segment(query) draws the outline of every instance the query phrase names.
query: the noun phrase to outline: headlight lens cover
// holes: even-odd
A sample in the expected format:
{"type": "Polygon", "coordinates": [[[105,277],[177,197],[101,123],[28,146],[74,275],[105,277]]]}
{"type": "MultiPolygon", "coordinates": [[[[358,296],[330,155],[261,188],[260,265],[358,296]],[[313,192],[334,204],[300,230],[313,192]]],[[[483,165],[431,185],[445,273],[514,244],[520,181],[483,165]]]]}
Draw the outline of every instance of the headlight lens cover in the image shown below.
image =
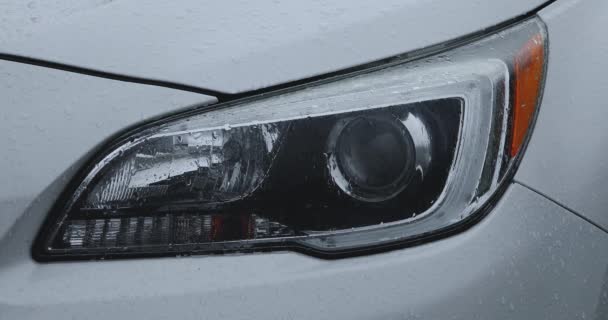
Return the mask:
{"type": "Polygon", "coordinates": [[[453,229],[480,215],[514,168],[540,98],[546,58],[544,26],[536,18],[524,22],[462,46],[418,60],[396,61],[374,68],[301,87],[188,112],[149,124],[116,140],[95,159],[56,209],[42,229],[34,248],[34,256],[40,259],[141,255],[210,253],[275,249],[295,249],[329,257],[408,243],[453,229]]]}

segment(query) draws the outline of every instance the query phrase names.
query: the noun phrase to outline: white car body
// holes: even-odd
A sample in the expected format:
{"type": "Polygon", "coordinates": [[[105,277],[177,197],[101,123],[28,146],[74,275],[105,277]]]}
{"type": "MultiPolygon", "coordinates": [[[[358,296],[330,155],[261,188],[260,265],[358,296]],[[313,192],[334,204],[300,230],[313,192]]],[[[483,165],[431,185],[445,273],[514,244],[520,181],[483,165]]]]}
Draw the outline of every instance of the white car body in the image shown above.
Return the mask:
{"type": "Polygon", "coordinates": [[[231,3],[205,1],[55,1],[0,1],[0,176],[0,319],[166,319],[263,319],[442,319],[608,319],[608,175],[605,91],[608,86],[608,41],[602,33],[608,29],[608,2],[597,0],[529,0],[455,1],[441,0],[300,2],[263,1],[231,3]],[[378,254],[328,261],[294,252],[43,263],[34,261],[29,250],[49,210],[75,173],[98,147],[118,132],[148,120],[193,107],[215,103],[224,97],[247,95],[258,90],[321,75],[459,39],[535,14],[546,24],[549,41],[547,73],[542,104],[529,145],[512,183],[487,217],[467,231],[434,242],[378,254]]]}

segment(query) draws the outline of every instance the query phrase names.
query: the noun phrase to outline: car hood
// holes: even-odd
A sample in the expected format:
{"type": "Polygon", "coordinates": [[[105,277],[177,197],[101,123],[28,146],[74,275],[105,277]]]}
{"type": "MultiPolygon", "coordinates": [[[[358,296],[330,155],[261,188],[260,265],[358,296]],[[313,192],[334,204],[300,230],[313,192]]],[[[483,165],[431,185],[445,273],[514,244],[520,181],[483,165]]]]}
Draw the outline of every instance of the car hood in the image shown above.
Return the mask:
{"type": "Polygon", "coordinates": [[[0,52],[47,60],[101,71],[210,89],[228,93],[237,93],[326,73],[422,48],[487,28],[526,13],[543,4],[544,0],[379,0],[289,1],[265,0],[232,2],[191,0],[171,1],[98,0],[57,0],[53,1],[17,1],[1,4],[0,52]]]}

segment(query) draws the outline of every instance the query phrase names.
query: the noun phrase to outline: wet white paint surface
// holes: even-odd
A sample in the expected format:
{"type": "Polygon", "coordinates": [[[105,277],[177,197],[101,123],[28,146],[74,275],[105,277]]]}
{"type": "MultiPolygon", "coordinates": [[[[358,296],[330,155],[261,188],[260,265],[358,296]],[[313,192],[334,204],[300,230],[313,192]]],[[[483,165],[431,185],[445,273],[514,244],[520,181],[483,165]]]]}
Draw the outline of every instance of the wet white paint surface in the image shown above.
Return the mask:
{"type": "Polygon", "coordinates": [[[545,0],[495,0],[489,1],[467,0],[394,0],[284,1],[270,0],[229,2],[204,0],[158,1],[121,0],[117,1],[90,0],[84,1],[34,1],[31,10],[27,1],[0,1],[0,13],[5,11],[0,42],[0,52],[19,54],[118,73],[181,83],[229,92],[238,92],[321,74],[422,48],[476,32],[527,12],[542,4],[545,0]]]}

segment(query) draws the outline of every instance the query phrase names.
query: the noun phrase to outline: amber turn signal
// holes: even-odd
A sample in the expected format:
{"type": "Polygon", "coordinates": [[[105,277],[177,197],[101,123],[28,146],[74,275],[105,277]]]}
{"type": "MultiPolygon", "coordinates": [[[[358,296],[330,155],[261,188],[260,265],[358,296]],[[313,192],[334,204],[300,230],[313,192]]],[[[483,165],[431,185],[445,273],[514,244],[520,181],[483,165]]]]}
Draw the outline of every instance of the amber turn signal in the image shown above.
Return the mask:
{"type": "Polygon", "coordinates": [[[513,157],[519,152],[523,143],[540,99],[542,81],[544,76],[545,44],[541,34],[536,34],[530,38],[520,50],[515,57],[514,66],[515,71],[514,100],[510,155],[513,157]]]}

